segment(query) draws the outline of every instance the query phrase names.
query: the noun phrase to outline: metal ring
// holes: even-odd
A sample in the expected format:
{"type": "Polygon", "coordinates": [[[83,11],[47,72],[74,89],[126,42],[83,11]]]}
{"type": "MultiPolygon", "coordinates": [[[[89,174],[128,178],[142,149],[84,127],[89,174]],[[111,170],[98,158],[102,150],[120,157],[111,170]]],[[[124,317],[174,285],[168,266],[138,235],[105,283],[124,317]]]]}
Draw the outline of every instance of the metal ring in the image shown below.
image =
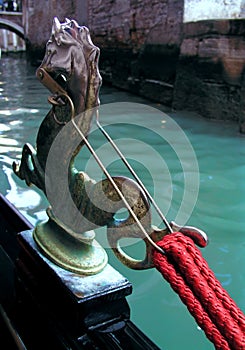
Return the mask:
{"type": "MultiPolygon", "coordinates": [[[[57,101],[57,99],[63,96],[67,99],[70,105],[71,111],[71,120],[73,120],[75,116],[75,110],[74,105],[72,100],[68,95],[67,93],[59,93],[55,98],[52,96],[49,97],[48,100],[52,105],[56,106],[60,106],[63,107],[57,101]]],[[[53,112],[53,116],[56,123],[60,125],[64,125],[68,122],[63,122],[59,121],[57,117],[56,116],[55,112],[53,112]]]]}

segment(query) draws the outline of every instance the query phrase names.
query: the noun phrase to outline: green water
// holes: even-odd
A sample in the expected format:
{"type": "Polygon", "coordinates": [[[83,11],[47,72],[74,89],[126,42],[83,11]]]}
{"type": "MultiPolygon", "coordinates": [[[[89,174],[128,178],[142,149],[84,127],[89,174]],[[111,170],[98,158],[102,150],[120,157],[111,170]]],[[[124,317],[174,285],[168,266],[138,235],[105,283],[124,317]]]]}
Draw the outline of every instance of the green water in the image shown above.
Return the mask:
{"type": "MultiPolygon", "coordinates": [[[[193,211],[188,218],[188,224],[199,227],[209,235],[209,245],[201,251],[217,277],[241,309],[245,311],[245,160],[245,138],[238,133],[238,126],[232,123],[214,122],[186,112],[170,112],[156,104],[151,104],[152,107],[161,109],[176,122],[184,132],[193,148],[199,168],[200,187],[193,211]]],[[[12,173],[11,166],[13,160],[20,159],[23,144],[27,141],[34,145],[38,126],[50,107],[47,102],[48,93],[35,78],[35,69],[29,66],[24,59],[3,58],[0,62],[0,155],[1,192],[33,223],[46,218],[45,210],[48,202],[35,187],[29,188],[12,173]]],[[[130,270],[122,265],[107,248],[110,263],[133,283],[133,294],[127,298],[131,308],[132,321],[163,349],[207,350],[215,347],[208,341],[176,294],[156,270],[138,271],[130,270]]],[[[146,145],[154,147],[153,157],[148,148],[135,147],[128,141],[139,137],[134,129],[126,129],[123,125],[119,128],[110,128],[114,139],[124,139],[125,152],[131,152],[129,157],[148,189],[154,196],[169,220],[173,219],[179,207],[179,203],[184,194],[185,177],[181,168],[188,160],[189,152],[185,157],[185,144],[182,150],[183,164],[181,164],[171,148],[162,144],[155,133],[146,133],[140,140],[146,145]],[[160,153],[164,161],[160,162],[157,157],[160,153]],[[160,167],[166,163],[169,172],[165,172],[166,166],[160,167]],[[170,178],[172,182],[168,187],[170,178]],[[152,175],[156,175],[154,180],[152,175]]],[[[148,101],[108,87],[101,87],[101,103],[130,102],[147,105],[148,101]]],[[[160,112],[159,119],[150,118],[143,121],[148,131],[160,127],[162,121],[166,121],[160,112]]],[[[144,246],[138,243],[129,247],[128,252],[138,255],[144,246]]],[[[112,172],[119,171],[124,172],[116,159],[108,167],[112,172]]],[[[140,108],[138,115],[136,110],[131,118],[138,123],[144,114],[140,108]]],[[[81,150],[81,158],[77,162],[77,167],[82,166],[87,151],[81,150]]],[[[99,144],[99,137],[95,136],[95,145],[99,144]]],[[[177,145],[180,139],[176,138],[173,142],[177,145]]]]}

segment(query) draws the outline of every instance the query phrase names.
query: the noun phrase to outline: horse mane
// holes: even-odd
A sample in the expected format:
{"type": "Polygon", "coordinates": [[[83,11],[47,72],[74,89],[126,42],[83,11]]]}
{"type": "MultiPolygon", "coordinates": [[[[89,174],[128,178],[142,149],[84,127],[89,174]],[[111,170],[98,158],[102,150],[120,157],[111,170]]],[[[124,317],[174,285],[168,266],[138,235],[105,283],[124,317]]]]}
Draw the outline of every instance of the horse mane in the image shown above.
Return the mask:
{"type": "MultiPolygon", "coordinates": [[[[58,49],[54,51],[58,57],[59,47],[63,48],[62,55],[59,59],[59,64],[62,64],[62,59],[67,60],[64,55],[66,46],[68,54],[70,51],[71,67],[71,72],[74,78],[74,80],[70,80],[69,92],[73,100],[75,108],[77,114],[83,112],[84,110],[93,108],[99,105],[99,89],[102,81],[98,67],[98,63],[100,51],[98,47],[94,45],[91,39],[89,29],[84,26],[79,26],[75,20],[64,19],[66,20],[62,24],[56,16],[53,21],[51,36],[47,44],[55,44],[58,49]],[[87,72],[87,78],[82,83],[83,87],[79,86],[79,81],[81,77],[80,71],[83,70],[83,76],[86,70],[87,72]],[[77,82],[75,79],[77,76],[77,82]]],[[[43,62],[47,61],[50,63],[51,59],[47,56],[43,62]]]]}
{"type": "Polygon", "coordinates": [[[87,51],[92,51],[94,50],[99,51],[99,48],[93,44],[88,28],[84,26],[79,26],[77,22],[74,20],[69,20],[67,17],[64,23],[60,23],[57,17],[55,17],[53,21],[53,23],[51,35],[51,40],[53,39],[55,40],[57,45],[61,45],[61,43],[69,44],[74,44],[74,40],[78,43],[83,46],[83,48],[87,51]]]}

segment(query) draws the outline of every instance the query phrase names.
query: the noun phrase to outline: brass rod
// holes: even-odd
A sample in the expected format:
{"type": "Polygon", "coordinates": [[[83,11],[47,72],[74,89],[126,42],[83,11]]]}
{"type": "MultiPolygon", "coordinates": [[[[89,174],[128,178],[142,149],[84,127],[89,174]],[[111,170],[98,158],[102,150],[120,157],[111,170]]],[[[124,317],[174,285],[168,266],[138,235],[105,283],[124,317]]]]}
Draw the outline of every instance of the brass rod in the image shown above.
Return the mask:
{"type": "Polygon", "coordinates": [[[89,150],[92,155],[107,178],[111,183],[119,196],[125,205],[127,209],[132,216],[135,221],[149,243],[153,246],[160,252],[163,254],[165,254],[164,250],[159,247],[152,239],[146,231],[145,229],[133,211],[129,204],[113,179],[99,158],[96,153],[92,146],[90,144],[85,136],[74,121],[73,117],[71,120],[74,126],[89,150]]]}
{"type": "Polygon", "coordinates": [[[156,211],[166,226],[169,232],[172,233],[173,231],[169,223],[164,215],[145,186],[144,185],[134,170],[128,162],[125,157],[110,136],[105,130],[100,123],[98,119],[99,119],[99,114],[97,110],[96,121],[96,123],[98,127],[110,143],[121,159],[125,165],[134,177],[136,181],[140,186],[144,192],[150,202],[154,207],[156,211]]]}

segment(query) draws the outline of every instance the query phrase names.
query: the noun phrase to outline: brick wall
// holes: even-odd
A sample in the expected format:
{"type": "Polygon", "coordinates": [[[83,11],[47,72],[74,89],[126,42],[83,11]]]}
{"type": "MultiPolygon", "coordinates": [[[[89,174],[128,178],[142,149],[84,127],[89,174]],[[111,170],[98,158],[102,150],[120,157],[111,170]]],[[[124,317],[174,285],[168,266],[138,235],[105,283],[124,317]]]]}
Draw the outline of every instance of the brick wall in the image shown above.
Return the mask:
{"type": "Polygon", "coordinates": [[[24,23],[26,23],[26,32],[28,39],[28,52],[32,61],[39,60],[43,57],[45,45],[50,35],[53,17],[57,16],[62,22],[66,17],[76,19],[79,24],[84,24],[89,27],[93,40],[101,49],[100,69],[104,80],[109,82],[116,86],[159,101],[170,105],[173,97],[173,87],[175,79],[176,65],[178,60],[181,37],[183,17],[184,0],[82,0],[69,1],[61,0],[43,1],[23,0],[24,23]]]}
{"type": "Polygon", "coordinates": [[[244,97],[245,42],[244,38],[245,32],[245,19],[235,19],[233,20],[214,20],[186,23],[183,29],[183,40],[181,46],[181,51],[179,59],[175,84],[175,92],[173,102],[173,106],[177,109],[183,109],[194,110],[209,118],[223,120],[232,120],[240,122],[241,128],[245,131],[244,118],[240,112],[244,109],[244,103],[242,103],[241,93],[244,97]]]}
{"type": "Polygon", "coordinates": [[[22,0],[23,16],[23,22],[26,36],[28,40],[27,44],[29,57],[31,61],[35,64],[36,59],[38,62],[43,56],[46,43],[49,38],[50,37],[53,19],[56,15],[62,23],[67,16],[67,18],[85,21],[84,14],[84,8],[86,8],[86,1],[74,0],[69,1],[65,0],[34,1],[32,0],[22,0]]]}
{"type": "Polygon", "coordinates": [[[98,42],[103,47],[111,47],[115,45],[123,47],[128,47],[132,48],[136,51],[140,49],[145,43],[150,41],[159,44],[180,44],[182,16],[183,16],[183,1],[169,0],[155,0],[151,1],[143,0],[105,0],[101,1],[95,0],[89,0],[88,13],[89,25],[98,42]]]}
{"type": "Polygon", "coordinates": [[[205,116],[210,118],[235,120],[240,122],[241,130],[245,131],[245,110],[243,101],[245,88],[244,70],[245,62],[245,43],[244,39],[245,29],[245,20],[215,20],[187,23],[183,23],[184,7],[184,0],[76,0],[70,1],[62,0],[42,1],[23,0],[23,6],[29,6],[28,11],[23,15],[28,17],[27,28],[28,37],[31,43],[29,50],[42,59],[44,47],[49,37],[54,15],[63,21],[65,17],[72,18],[89,27],[94,43],[101,48],[100,69],[104,82],[108,82],[117,87],[122,88],[178,109],[187,109],[196,111],[205,116]]]}
{"type": "Polygon", "coordinates": [[[101,63],[100,67],[104,80],[112,83],[113,85],[159,101],[167,104],[171,104],[173,91],[173,87],[181,40],[184,1],[176,0],[155,0],[151,1],[143,0],[89,0],[88,5],[88,25],[91,31],[94,42],[101,48],[101,63]]]}

